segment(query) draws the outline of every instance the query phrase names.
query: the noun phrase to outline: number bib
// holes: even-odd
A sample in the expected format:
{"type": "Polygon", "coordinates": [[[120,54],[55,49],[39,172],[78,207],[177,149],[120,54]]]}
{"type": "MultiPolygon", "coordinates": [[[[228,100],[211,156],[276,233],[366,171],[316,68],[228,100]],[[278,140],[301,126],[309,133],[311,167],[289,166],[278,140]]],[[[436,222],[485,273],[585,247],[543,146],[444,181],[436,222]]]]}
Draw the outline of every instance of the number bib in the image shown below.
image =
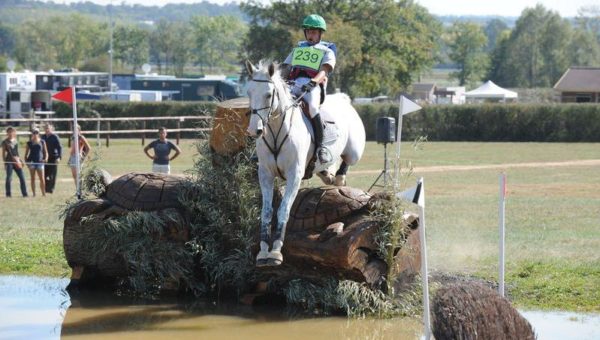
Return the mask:
{"type": "Polygon", "coordinates": [[[298,66],[311,69],[317,71],[319,71],[325,52],[325,51],[317,49],[313,47],[298,47],[293,50],[292,66],[296,67],[298,66]]]}

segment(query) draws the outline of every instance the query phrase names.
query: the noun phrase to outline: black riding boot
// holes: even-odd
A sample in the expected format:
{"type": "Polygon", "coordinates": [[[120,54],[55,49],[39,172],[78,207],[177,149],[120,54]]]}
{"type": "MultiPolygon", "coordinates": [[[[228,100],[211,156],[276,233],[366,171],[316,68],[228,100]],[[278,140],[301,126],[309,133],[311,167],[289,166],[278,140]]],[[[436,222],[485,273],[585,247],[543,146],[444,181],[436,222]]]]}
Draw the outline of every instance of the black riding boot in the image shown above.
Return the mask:
{"type": "Polygon", "coordinates": [[[312,120],[312,124],[314,129],[315,145],[316,151],[317,149],[317,154],[318,158],[321,163],[328,163],[332,160],[329,153],[323,146],[323,142],[324,126],[320,114],[317,114],[312,120]]]}

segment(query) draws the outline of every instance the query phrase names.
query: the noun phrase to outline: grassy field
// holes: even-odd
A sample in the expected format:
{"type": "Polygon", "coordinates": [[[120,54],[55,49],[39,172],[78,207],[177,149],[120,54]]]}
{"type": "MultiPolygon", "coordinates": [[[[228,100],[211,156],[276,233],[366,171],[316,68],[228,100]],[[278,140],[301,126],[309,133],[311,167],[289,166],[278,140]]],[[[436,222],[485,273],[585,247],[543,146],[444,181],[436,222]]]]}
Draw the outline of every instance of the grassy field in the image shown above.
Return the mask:
{"type": "MultiPolygon", "coordinates": [[[[508,175],[508,189],[506,225],[507,286],[510,296],[519,307],[589,311],[600,311],[600,175],[599,164],[581,164],[576,161],[600,159],[600,144],[528,143],[449,143],[427,142],[416,148],[409,143],[402,143],[401,158],[405,174],[409,160],[414,168],[412,175],[402,177],[403,186],[412,185],[418,176],[425,178],[428,250],[431,270],[473,275],[492,280],[497,280],[498,232],[498,174],[503,171],[508,175]],[[468,169],[480,165],[489,165],[494,167],[468,169]],[[465,166],[461,169],[443,168],[449,166],[465,166]]],[[[70,272],[62,252],[62,223],[58,218],[58,210],[73,193],[74,185],[67,167],[61,164],[56,194],[24,199],[16,196],[18,180],[13,179],[13,198],[0,197],[0,273],[68,276],[70,272]]],[[[132,171],[150,171],[151,161],[144,156],[140,140],[112,140],[110,148],[98,147],[100,158],[97,164],[116,176],[132,171]]],[[[359,165],[350,169],[348,185],[367,190],[383,167],[383,145],[368,143],[364,158],[359,165]]],[[[184,154],[172,164],[172,173],[183,174],[191,167],[197,155],[192,141],[184,140],[181,145],[184,154]]],[[[394,145],[388,145],[388,154],[391,159],[396,150],[394,145]]],[[[314,186],[320,183],[313,179],[303,184],[314,186]]],[[[4,171],[0,177],[4,182],[4,171]]]]}

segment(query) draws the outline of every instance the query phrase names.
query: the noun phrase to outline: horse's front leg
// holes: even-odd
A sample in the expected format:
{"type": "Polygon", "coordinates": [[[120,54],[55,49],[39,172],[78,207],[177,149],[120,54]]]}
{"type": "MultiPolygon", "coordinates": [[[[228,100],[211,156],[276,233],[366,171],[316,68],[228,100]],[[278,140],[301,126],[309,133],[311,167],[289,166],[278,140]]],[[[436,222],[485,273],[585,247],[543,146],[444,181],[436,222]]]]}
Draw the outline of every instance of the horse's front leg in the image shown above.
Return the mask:
{"type": "Polygon", "coordinates": [[[259,167],[258,176],[259,174],[259,182],[261,187],[262,199],[261,221],[260,230],[260,250],[256,258],[256,266],[263,266],[267,265],[269,253],[269,245],[271,233],[271,223],[273,211],[272,204],[274,184],[274,177],[265,169],[259,167]]]}
{"type": "Polygon", "coordinates": [[[291,207],[297,195],[303,174],[298,171],[294,171],[286,174],[287,180],[285,190],[282,201],[278,209],[277,216],[277,225],[274,237],[273,246],[271,251],[269,254],[269,259],[268,264],[273,266],[280,265],[283,261],[281,250],[282,249],[286,231],[286,227],[289,217],[291,207]]]}

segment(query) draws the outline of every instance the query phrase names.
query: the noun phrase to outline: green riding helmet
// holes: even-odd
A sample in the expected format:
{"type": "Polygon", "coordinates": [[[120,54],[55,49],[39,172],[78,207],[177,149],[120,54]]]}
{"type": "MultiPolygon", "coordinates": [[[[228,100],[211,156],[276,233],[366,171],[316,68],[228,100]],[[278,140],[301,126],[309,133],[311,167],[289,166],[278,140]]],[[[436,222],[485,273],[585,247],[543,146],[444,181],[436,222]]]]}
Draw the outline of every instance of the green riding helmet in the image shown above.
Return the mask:
{"type": "Polygon", "coordinates": [[[319,15],[315,14],[312,14],[305,17],[302,24],[302,28],[307,29],[319,29],[323,31],[326,31],[326,23],[324,19],[324,18],[319,15]]]}

